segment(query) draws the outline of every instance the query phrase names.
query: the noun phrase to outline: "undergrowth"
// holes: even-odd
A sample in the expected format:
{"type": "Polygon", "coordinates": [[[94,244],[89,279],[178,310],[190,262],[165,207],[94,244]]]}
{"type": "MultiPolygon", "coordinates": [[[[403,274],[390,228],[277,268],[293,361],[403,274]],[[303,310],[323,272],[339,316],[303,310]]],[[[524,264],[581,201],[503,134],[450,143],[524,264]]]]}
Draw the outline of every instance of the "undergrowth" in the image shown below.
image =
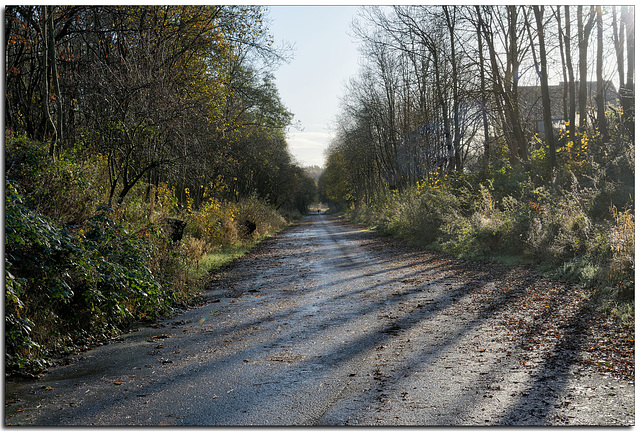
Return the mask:
{"type": "Polygon", "coordinates": [[[255,197],[229,202],[219,201],[212,197],[196,209],[191,202],[180,206],[173,188],[161,183],[151,194],[143,184],[131,191],[123,203],[115,208],[104,205],[108,172],[105,160],[77,149],[65,151],[54,161],[47,155],[47,145],[7,133],[5,140],[5,371],[34,375],[44,370],[57,355],[83,349],[102,342],[139,321],[167,315],[197,299],[203,287],[200,281],[210,271],[245,252],[260,239],[282,228],[288,223],[272,206],[255,197]],[[186,223],[182,239],[173,242],[167,219],[181,220],[186,223]]]}
{"type": "Polygon", "coordinates": [[[374,201],[353,206],[346,216],[352,221],[375,227],[379,232],[401,238],[413,244],[442,251],[457,257],[533,264],[555,277],[581,284],[594,298],[602,309],[630,325],[633,321],[635,252],[634,243],[633,154],[630,150],[621,154],[606,166],[582,163],[579,172],[565,168],[548,181],[523,169],[501,169],[488,172],[455,174],[422,181],[400,191],[392,190],[379,193],[374,201]]]}

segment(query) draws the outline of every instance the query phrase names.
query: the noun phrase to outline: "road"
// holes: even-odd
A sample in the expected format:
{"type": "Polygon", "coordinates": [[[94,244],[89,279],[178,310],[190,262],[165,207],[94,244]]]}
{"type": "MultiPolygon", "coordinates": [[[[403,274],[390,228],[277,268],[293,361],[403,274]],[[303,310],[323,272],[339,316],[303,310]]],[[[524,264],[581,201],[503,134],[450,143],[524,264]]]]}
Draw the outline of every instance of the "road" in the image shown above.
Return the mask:
{"type": "Polygon", "coordinates": [[[142,425],[203,426],[212,425],[306,426],[361,425],[630,425],[634,423],[634,382],[603,375],[581,365],[580,311],[584,304],[580,292],[513,268],[455,260],[439,254],[408,248],[325,215],[313,215],[264,243],[217,275],[207,290],[202,305],[154,325],[144,326],[114,342],[69,358],[67,365],[56,366],[38,381],[7,380],[5,384],[5,425],[142,425]]]}

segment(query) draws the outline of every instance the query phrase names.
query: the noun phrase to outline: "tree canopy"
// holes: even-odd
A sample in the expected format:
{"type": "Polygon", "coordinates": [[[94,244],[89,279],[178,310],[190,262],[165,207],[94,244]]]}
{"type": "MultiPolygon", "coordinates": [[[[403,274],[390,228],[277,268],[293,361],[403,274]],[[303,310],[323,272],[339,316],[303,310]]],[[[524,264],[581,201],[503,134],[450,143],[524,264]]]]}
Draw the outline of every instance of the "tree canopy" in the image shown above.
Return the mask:
{"type": "Polygon", "coordinates": [[[293,117],[280,100],[271,72],[289,53],[275,46],[266,26],[264,8],[244,6],[7,6],[5,16],[6,42],[6,63],[5,121],[8,129],[25,133],[32,138],[50,142],[50,155],[55,158],[61,148],[81,143],[84,147],[106,156],[109,168],[109,206],[121,202],[135,185],[142,181],[156,186],[163,180],[174,186],[183,202],[188,188],[197,205],[203,197],[200,191],[209,186],[226,199],[255,194],[281,206],[282,175],[293,176],[294,164],[286,146],[285,132],[293,117]]]}
{"type": "Polygon", "coordinates": [[[408,6],[363,7],[352,29],[361,42],[362,60],[360,74],[350,80],[344,95],[336,139],[329,151],[324,179],[326,199],[352,203],[369,202],[381,191],[410,187],[419,181],[449,172],[467,172],[504,166],[527,170],[550,181],[557,171],[580,158],[584,161],[591,153],[598,164],[604,165],[633,145],[634,37],[633,8],[608,6],[546,7],[538,6],[408,6]],[[589,152],[576,153],[588,140],[590,144],[589,152]],[[544,158],[542,171],[538,170],[540,157],[544,158]],[[609,132],[612,128],[620,131],[613,136],[609,132]],[[348,184],[335,188],[343,180],[348,184]]]}

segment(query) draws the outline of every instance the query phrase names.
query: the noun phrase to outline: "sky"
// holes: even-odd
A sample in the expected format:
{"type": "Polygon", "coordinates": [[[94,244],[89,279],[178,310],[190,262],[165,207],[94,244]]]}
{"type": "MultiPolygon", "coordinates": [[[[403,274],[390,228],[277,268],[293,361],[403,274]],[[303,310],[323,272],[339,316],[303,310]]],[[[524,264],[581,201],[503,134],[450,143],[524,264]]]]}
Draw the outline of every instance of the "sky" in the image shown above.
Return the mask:
{"type": "Polygon", "coordinates": [[[275,80],[282,102],[294,115],[294,122],[301,122],[302,131],[291,128],[287,136],[290,152],[302,166],[317,165],[323,167],[325,150],[334,136],[333,125],[339,110],[339,102],[349,78],[357,74],[358,66],[358,56],[356,40],[350,36],[350,25],[358,10],[358,6],[269,6],[269,29],[274,38],[276,45],[286,41],[294,47],[293,58],[288,64],[281,65],[275,72],[275,80]]]}

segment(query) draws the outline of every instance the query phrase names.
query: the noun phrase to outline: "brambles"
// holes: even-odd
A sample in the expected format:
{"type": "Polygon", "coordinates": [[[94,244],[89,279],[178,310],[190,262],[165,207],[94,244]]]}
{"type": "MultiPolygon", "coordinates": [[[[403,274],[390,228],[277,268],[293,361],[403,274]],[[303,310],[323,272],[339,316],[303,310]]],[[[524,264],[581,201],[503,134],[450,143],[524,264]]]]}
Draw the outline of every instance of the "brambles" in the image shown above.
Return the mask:
{"type": "Polygon", "coordinates": [[[7,339],[7,366],[8,370],[19,369],[42,368],[46,356],[69,348],[69,340],[79,337],[101,337],[142,317],[153,317],[168,311],[175,303],[172,290],[164,288],[150,268],[152,245],[151,239],[131,234],[113,219],[113,210],[103,207],[79,229],[71,230],[57,226],[50,218],[36,213],[25,206],[16,186],[7,181],[5,198],[6,216],[6,276],[8,280],[5,335],[7,339]]]}
{"type": "Polygon", "coordinates": [[[101,204],[99,193],[84,189],[100,182],[106,164],[103,160],[65,152],[54,162],[44,153],[45,145],[8,134],[6,148],[9,165],[5,188],[5,345],[7,371],[33,374],[45,369],[52,357],[99,343],[118,333],[136,321],[156,318],[194,300],[203,289],[199,280],[211,266],[209,253],[229,247],[238,250],[222,257],[227,260],[246,250],[258,238],[281,228],[287,223],[270,205],[254,197],[232,203],[211,199],[205,204],[189,211],[180,208],[173,189],[160,182],[155,193],[149,193],[142,184],[132,190],[122,204],[114,208],[101,204]],[[183,237],[175,241],[164,227],[168,218],[187,221],[183,237]],[[238,235],[240,225],[246,218],[256,222],[255,238],[238,235]],[[62,191],[62,173],[66,168],[69,179],[62,191]]]}

